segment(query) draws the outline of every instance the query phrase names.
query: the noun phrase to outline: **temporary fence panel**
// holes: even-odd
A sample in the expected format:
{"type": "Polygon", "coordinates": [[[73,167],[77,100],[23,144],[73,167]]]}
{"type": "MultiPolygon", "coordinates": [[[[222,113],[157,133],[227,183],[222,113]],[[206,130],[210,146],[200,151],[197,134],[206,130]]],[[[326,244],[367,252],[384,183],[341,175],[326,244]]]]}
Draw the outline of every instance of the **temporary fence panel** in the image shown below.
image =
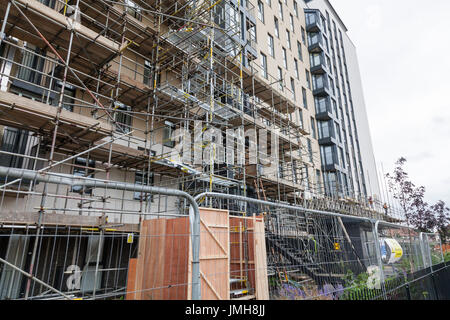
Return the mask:
{"type": "Polygon", "coordinates": [[[444,262],[444,249],[439,234],[426,233],[422,233],[421,236],[423,255],[423,259],[424,267],[429,267],[433,268],[433,266],[444,262]]]}

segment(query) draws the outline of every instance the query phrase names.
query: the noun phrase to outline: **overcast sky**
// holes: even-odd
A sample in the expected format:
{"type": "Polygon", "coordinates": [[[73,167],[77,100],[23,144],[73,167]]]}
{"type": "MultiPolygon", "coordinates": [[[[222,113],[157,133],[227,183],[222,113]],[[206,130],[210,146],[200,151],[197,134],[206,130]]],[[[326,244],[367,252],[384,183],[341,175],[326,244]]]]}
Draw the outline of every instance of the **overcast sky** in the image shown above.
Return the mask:
{"type": "Polygon", "coordinates": [[[450,0],[417,1],[419,0],[330,0],[349,30],[348,34],[357,48],[369,121],[377,164],[380,169],[383,163],[385,172],[391,172],[397,159],[402,156],[408,160],[406,170],[415,184],[425,186],[427,190],[426,197],[430,204],[442,199],[450,206],[450,132],[450,0]]]}

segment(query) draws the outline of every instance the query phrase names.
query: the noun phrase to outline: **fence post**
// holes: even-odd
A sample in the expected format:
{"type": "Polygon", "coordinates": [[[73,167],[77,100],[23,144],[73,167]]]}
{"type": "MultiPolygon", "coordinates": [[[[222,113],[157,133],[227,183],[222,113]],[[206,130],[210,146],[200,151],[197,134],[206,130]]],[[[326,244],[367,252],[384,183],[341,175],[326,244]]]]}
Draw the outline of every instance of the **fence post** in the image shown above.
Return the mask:
{"type": "Polygon", "coordinates": [[[423,234],[424,236],[423,232],[420,232],[419,236],[419,240],[421,252],[423,265],[423,269],[427,268],[427,262],[425,256],[426,258],[425,250],[424,239],[423,234]]]}
{"type": "Polygon", "coordinates": [[[408,300],[412,300],[411,295],[410,288],[409,284],[406,284],[405,288],[406,290],[407,298],[408,300]]]}
{"type": "Polygon", "coordinates": [[[443,250],[444,249],[442,244],[442,240],[440,234],[438,235],[440,248],[442,262],[446,261],[445,260],[443,250]]]}
{"type": "Polygon", "coordinates": [[[431,278],[432,284],[435,294],[436,301],[437,300],[439,300],[439,296],[438,291],[436,285],[434,273],[432,270],[431,274],[431,278]]]}
{"type": "Polygon", "coordinates": [[[381,289],[384,296],[384,299],[387,299],[385,284],[385,279],[384,275],[383,264],[381,254],[381,249],[380,242],[378,234],[378,226],[380,221],[376,219],[375,224],[372,224],[372,228],[374,237],[375,247],[376,254],[379,268],[380,280],[381,289]]]}

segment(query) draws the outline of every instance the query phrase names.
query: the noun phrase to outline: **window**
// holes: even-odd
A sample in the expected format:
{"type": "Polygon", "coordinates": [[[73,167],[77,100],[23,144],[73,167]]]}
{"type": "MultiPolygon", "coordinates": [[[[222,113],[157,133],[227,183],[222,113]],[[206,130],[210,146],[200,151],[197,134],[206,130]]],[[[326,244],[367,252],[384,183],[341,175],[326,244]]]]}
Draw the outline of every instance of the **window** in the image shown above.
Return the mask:
{"type": "Polygon", "coordinates": [[[330,51],[329,46],[328,39],[325,37],[323,37],[325,43],[325,47],[328,54],[329,53],[329,49],[330,51]]]}
{"type": "Polygon", "coordinates": [[[294,68],[295,76],[299,81],[299,71],[298,66],[298,62],[294,57],[294,68]]]}
{"type": "Polygon", "coordinates": [[[268,36],[268,43],[269,53],[274,59],[275,57],[274,40],[272,36],[269,33],[268,36]]]}
{"type": "MultiPolygon", "coordinates": [[[[28,131],[22,130],[16,128],[8,127],[3,128],[3,135],[0,130],[1,142],[0,150],[7,152],[25,155],[29,155],[29,140],[30,134],[28,131]]],[[[23,157],[0,153],[0,166],[8,167],[13,168],[24,168],[24,165],[27,159],[23,157]]]]}
{"type": "Polygon", "coordinates": [[[309,190],[310,188],[309,174],[308,169],[308,165],[305,164],[305,184],[306,190],[309,190]]]}
{"type": "Polygon", "coordinates": [[[143,83],[150,86],[151,86],[151,71],[152,67],[150,61],[146,60],[144,62],[144,66],[143,83]]]}
{"type": "Polygon", "coordinates": [[[119,102],[115,102],[116,108],[116,110],[114,114],[114,116],[116,124],[116,131],[126,133],[130,132],[132,121],[131,115],[127,112],[131,112],[131,107],[125,105],[119,102]]]}
{"type": "Polygon", "coordinates": [[[278,166],[278,177],[280,178],[284,178],[284,172],[283,165],[281,162],[278,166]]]}
{"type": "Polygon", "coordinates": [[[296,0],[293,1],[294,11],[297,18],[299,17],[298,5],[296,0]]]}
{"type": "Polygon", "coordinates": [[[278,78],[279,88],[282,92],[283,90],[283,72],[281,68],[279,66],[278,68],[278,78]]]}
{"type": "Polygon", "coordinates": [[[327,34],[326,25],[326,20],[321,14],[321,21],[323,29],[323,31],[326,35],[327,34]]]}
{"type": "Polygon", "coordinates": [[[298,165],[296,160],[293,160],[292,171],[293,178],[293,182],[297,184],[298,182],[298,176],[297,178],[298,172],[298,165]]]}
{"type": "Polygon", "coordinates": [[[285,69],[288,69],[287,62],[287,53],[285,48],[282,48],[282,55],[283,61],[283,65],[285,69]]]}
{"type": "Polygon", "coordinates": [[[41,3],[49,7],[54,9],[55,8],[56,0],[37,0],[41,3]]]}
{"type": "Polygon", "coordinates": [[[270,8],[271,6],[271,0],[266,0],[266,4],[267,3],[270,8]]]}
{"type": "Polygon", "coordinates": [[[288,49],[291,49],[291,39],[289,30],[286,30],[286,34],[287,42],[288,49]]]}
{"type": "Polygon", "coordinates": [[[317,139],[316,129],[315,120],[312,116],[311,118],[311,127],[312,137],[315,139],[317,139]]]}
{"type": "Polygon", "coordinates": [[[309,89],[311,89],[311,85],[310,74],[308,70],[305,70],[306,77],[307,87],[309,89]]]}
{"type": "Polygon", "coordinates": [[[311,140],[308,137],[307,140],[307,144],[308,150],[309,160],[312,164],[313,162],[313,153],[311,140]]]}
{"type": "Polygon", "coordinates": [[[337,123],[335,123],[336,131],[338,140],[341,144],[342,140],[340,128],[340,125],[337,123]]]}
{"type": "Polygon", "coordinates": [[[329,88],[328,87],[327,79],[329,79],[323,75],[313,75],[312,80],[313,78],[313,90],[317,90],[329,88]]]}
{"type": "Polygon", "coordinates": [[[302,94],[303,100],[303,104],[306,110],[307,108],[308,110],[307,98],[306,89],[302,87],[302,94]]]}
{"type": "Polygon", "coordinates": [[[340,118],[339,113],[337,107],[336,101],[333,99],[332,98],[333,109],[336,115],[337,119],[338,119],[340,118]]]}
{"type": "Polygon", "coordinates": [[[335,160],[335,155],[334,146],[321,146],[322,160],[322,161],[325,166],[329,165],[333,165],[335,163],[334,158],[335,160]]]}
{"type": "Polygon", "coordinates": [[[246,25],[245,21],[244,16],[244,13],[242,12],[240,12],[240,19],[241,33],[240,31],[241,35],[241,40],[243,40],[244,42],[245,38],[246,25]]]}
{"type": "Polygon", "coordinates": [[[332,67],[330,58],[327,56],[326,57],[327,67],[329,71],[330,69],[330,74],[332,71],[332,67]]]}
{"type": "Polygon", "coordinates": [[[163,130],[163,145],[167,147],[173,148],[175,145],[175,141],[172,140],[172,135],[175,130],[175,125],[172,123],[168,121],[165,121],[165,126],[163,130]]]}
{"type": "Polygon", "coordinates": [[[317,192],[320,193],[322,192],[322,182],[320,170],[316,170],[316,180],[317,188],[317,192]]]}
{"type": "Polygon", "coordinates": [[[290,28],[292,32],[295,32],[294,21],[294,19],[291,13],[290,15],[290,28]]]}
{"type": "Polygon", "coordinates": [[[258,17],[260,21],[264,23],[265,22],[264,19],[264,5],[262,1],[258,1],[258,17]]]}
{"type": "MultiPolygon", "coordinates": [[[[74,101],[75,93],[75,87],[71,86],[71,85],[66,83],[63,94],[62,107],[64,109],[72,112],[73,110],[74,101]]],[[[59,103],[59,97],[60,95],[62,82],[58,81],[56,81],[54,88],[58,93],[56,98],[52,100],[51,104],[55,106],[59,103]]]]}
{"type": "Polygon", "coordinates": [[[17,78],[35,84],[40,84],[45,60],[43,56],[45,53],[37,47],[33,45],[26,43],[22,52],[23,54],[21,62],[21,66],[18,67],[17,78]]]}
{"type": "Polygon", "coordinates": [[[282,20],[284,19],[283,14],[283,6],[281,2],[279,0],[278,5],[278,10],[279,16],[281,19],[282,20]]]}
{"type": "Polygon", "coordinates": [[[315,103],[316,113],[318,114],[331,111],[330,110],[330,103],[329,98],[325,97],[315,97],[315,103]]]}
{"type": "Polygon", "coordinates": [[[319,139],[324,139],[332,137],[334,137],[333,126],[333,121],[319,121],[317,122],[318,128],[319,139]]]}
{"type": "Polygon", "coordinates": [[[311,68],[313,68],[321,65],[323,61],[323,54],[321,53],[310,53],[310,64],[311,68]]]}
{"type": "Polygon", "coordinates": [[[328,79],[329,77],[329,84],[332,90],[333,95],[334,95],[336,94],[335,89],[334,82],[333,80],[329,75],[328,79]]]}
{"type": "Polygon", "coordinates": [[[306,33],[304,28],[302,27],[301,26],[301,31],[302,41],[305,45],[306,43],[306,33]]]}
{"type": "Polygon", "coordinates": [[[299,113],[299,123],[301,128],[303,129],[304,127],[303,117],[303,113],[301,109],[298,109],[299,113]]]}
{"type": "Polygon", "coordinates": [[[297,42],[297,45],[298,57],[300,61],[303,61],[302,46],[300,42],[297,42]]]}
{"type": "Polygon", "coordinates": [[[344,153],[341,147],[339,147],[339,152],[341,159],[340,158],[341,164],[341,165],[344,169],[346,168],[345,159],[344,153]]]}
{"type": "Polygon", "coordinates": [[[279,23],[277,18],[275,16],[274,18],[274,22],[275,30],[274,28],[275,32],[275,36],[278,38],[280,37],[279,32],[279,23]]]}
{"type": "Polygon", "coordinates": [[[127,6],[125,11],[133,17],[140,21],[142,21],[142,14],[141,16],[142,9],[136,4],[133,1],[129,0],[125,0],[125,3],[127,6]]]}
{"type": "Polygon", "coordinates": [[[296,97],[295,86],[295,81],[292,77],[291,80],[291,89],[293,96],[293,100],[296,101],[296,97]]]}
{"type": "MultiPolygon", "coordinates": [[[[94,178],[95,170],[95,161],[93,160],[89,160],[89,161],[85,158],[77,157],[74,161],[73,175],[76,176],[81,177],[94,178]]],[[[72,192],[83,194],[92,195],[92,189],[87,187],[77,186],[72,186],[71,191],[72,192]]]]}
{"type": "Polygon", "coordinates": [[[262,74],[265,79],[268,79],[267,62],[267,58],[262,52],[261,54],[261,62],[262,74]]]}
{"type": "Polygon", "coordinates": [[[312,46],[318,44],[322,44],[323,42],[323,41],[322,37],[320,33],[308,33],[308,46],[312,46]]]}
{"type": "MultiPolygon", "coordinates": [[[[136,171],[135,174],[135,184],[138,185],[146,186],[150,186],[154,185],[154,176],[152,172],[145,171],[136,171]]],[[[135,200],[139,200],[151,202],[152,200],[152,194],[150,194],[139,192],[134,192],[133,199],[135,200]]]]}
{"type": "MultiPolygon", "coordinates": [[[[257,42],[257,37],[256,28],[255,24],[248,29],[248,36],[251,46],[254,47],[257,42]]],[[[244,34],[245,32],[241,33],[244,34]]],[[[244,21],[243,19],[242,21],[244,21]]]]}

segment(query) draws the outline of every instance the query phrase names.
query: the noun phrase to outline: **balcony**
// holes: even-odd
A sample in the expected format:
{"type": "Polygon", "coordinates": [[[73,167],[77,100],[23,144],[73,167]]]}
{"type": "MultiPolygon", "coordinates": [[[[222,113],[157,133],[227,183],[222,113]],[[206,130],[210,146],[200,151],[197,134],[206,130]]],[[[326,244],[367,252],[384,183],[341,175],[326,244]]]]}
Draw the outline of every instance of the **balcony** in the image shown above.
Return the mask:
{"type": "Polygon", "coordinates": [[[328,121],[333,119],[333,116],[331,111],[329,110],[326,110],[316,113],[316,119],[322,121],[328,121]]]}
{"type": "Polygon", "coordinates": [[[319,32],[322,30],[322,26],[320,16],[320,12],[317,10],[305,10],[306,27],[306,31],[309,32],[319,32]]]}
{"type": "Polygon", "coordinates": [[[325,46],[322,34],[319,32],[317,33],[309,33],[308,36],[308,48],[309,52],[313,53],[320,52],[324,52],[325,50],[325,46]]]}
{"type": "Polygon", "coordinates": [[[310,56],[310,70],[312,74],[322,74],[326,73],[328,68],[327,67],[324,54],[323,52],[319,53],[311,53],[310,56]]]}
{"type": "Polygon", "coordinates": [[[321,138],[318,140],[318,144],[324,146],[338,145],[338,142],[335,137],[329,136],[330,137],[325,137],[321,138]]]}
{"type": "Polygon", "coordinates": [[[322,75],[313,75],[312,80],[313,78],[313,94],[314,96],[323,97],[330,96],[330,90],[328,82],[328,79],[326,75],[320,74],[322,75]]]}
{"type": "Polygon", "coordinates": [[[322,165],[322,170],[326,172],[335,172],[339,170],[339,166],[335,163],[332,164],[322,165]]]}

